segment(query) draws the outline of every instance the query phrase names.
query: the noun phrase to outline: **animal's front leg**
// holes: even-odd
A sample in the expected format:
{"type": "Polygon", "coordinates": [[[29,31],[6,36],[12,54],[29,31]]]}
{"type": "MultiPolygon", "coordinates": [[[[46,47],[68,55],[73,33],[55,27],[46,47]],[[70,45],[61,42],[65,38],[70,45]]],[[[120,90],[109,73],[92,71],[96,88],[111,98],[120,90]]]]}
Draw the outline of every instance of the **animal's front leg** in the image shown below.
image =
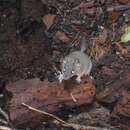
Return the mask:
{"type": "Polygon", "coordinates": [[[76,79],[77,82],[80,83],[81,83],[81,76],[78,76],[76,79]]]}
{"type": "Polygon", "coordinates": [[[61,73],[58,78],[60,83],[63,81],[63,74],[61,73]]]}
{"type": "Polygon", "coordinates": [[[55,74],[61,84],[62,80],[63,82],[63,76],[62,72],[58,70],[56,75],[56,72],[55,74]]]}

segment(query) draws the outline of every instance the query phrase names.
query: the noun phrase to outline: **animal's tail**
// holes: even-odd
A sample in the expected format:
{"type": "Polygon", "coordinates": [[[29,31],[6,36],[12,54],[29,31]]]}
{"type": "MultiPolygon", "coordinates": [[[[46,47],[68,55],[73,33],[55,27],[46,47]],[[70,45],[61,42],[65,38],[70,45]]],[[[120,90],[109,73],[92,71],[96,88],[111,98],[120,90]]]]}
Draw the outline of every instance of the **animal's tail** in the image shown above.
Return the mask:
{"type": "Polygon", "coordinates": [[[86,42],[87,42],[85,37],[84,36],[81,40],[81,52],[84,52],[86,49],[86,42]]]}

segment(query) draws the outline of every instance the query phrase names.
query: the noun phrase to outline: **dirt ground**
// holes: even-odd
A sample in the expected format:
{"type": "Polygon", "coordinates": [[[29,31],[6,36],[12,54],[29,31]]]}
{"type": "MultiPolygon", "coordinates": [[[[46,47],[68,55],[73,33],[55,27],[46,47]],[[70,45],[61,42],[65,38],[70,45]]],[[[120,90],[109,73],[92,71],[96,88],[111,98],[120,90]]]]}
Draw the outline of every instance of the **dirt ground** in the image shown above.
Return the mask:
{"type": "MultiPolygon", "coordinates": [[[[13,82],[18,81],[22,79],[28,79],[39,78],[42,82],[44,79],[48,79],[51,82],[59,80],[56,76],[56,69],[59,70],[61,69],[61,60],[72,50],[76,50],[80,48],[80,37],[86,37],[87,41],[87,46],[86,53],[91,57],[93,64],[91,74],[94,79],[96,86],[96,90],[97,94],[102,92],[108,84],[114,81],[120,81],[119,75],[125,72],[129,71],[130,67],[129,55],[130,49],[130,44],[128,43],[124,44],[120,42],[121,36],[130,22],[130,4],[129,0],[85,0],[42,0],[0,0],[0,93],[3,94],[6,86],[9,82],[13,82]]],[[[93,105],[85,105],[71,109],[67,107],[63,108],[57,112],[57,116],[62,117],[66,120],[69,117],[64,115],[74,115],[85,112],[91,109],[93,105]]],[[[130,117],[118,118],[114,117],[109,121],[111,125],[115,126],[120,130],[124,130],[130,129],[129,123],[130,117]],[[125,122],[127,119],[128,123],[125,122]]],[[[62,129],[61,126],[55,124],[50,121],[37,126],[36,130],[55,130],[62,129]]],[[[99,100],[99,104],[104,107],[112,111],[116,105],[112,103],[104,102],[106,101],[99,100]]],[[[1,102],[0,106],[4,109],[6,106],[5,99],[1,97],[0,102],[1,102]]],[[[68,127],[63,129],[69,129],[68,127]]]]}

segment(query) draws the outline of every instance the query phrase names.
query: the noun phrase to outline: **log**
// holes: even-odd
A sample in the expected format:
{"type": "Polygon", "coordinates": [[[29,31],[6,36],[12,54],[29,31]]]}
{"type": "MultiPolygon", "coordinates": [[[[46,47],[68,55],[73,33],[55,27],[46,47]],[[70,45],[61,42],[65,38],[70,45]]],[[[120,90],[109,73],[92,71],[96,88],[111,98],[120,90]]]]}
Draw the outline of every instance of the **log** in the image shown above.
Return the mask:
{"type": "Polygon", "coordinates": [[[47,80],[43,81],[41,81],[38,79],[32,79],[30,80],[21,80],[13,83],[9,83],[6,87],[6,90],[10,93],[12,94],[12,98],[7,102],[9,110],[9,115],[11,120],[14,125],[14,126],[19,127],[26,126],[31,127],[35,126],[40,123],[41,120],[45,120],[47,117],[43,115],[33,111],[33,112],[28,110],[27,108],[20,104],[23,103],[23,102],[27,104],[40,110],[43,110],[50,113],[54,113],[54,112],[58,111],[60,105],[65,105],[69,107],[75,107],[84,104],[90,104],[93,100],[95,93],[95,86],[90,82],[86,82],[79,84],[75,84],[75,86],[70,89],[69,90],[64,87],[65,85],[65,83],[52,82],[48,82],[47,80]],[[76,102],[73,100],[72,95],[76,100],[76,102]]]}

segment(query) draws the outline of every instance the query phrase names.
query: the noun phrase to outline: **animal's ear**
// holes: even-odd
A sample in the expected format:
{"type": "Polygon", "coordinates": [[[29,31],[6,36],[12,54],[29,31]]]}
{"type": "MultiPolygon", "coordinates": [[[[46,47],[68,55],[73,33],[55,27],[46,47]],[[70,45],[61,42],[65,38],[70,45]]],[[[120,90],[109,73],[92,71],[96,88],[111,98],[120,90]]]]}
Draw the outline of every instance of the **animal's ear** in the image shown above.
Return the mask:
{"type": "Polygon", "coordinates": [[[60,59],[60,63],[62,64],[64,60],[64,58],[62,56],[60,59]]]}

